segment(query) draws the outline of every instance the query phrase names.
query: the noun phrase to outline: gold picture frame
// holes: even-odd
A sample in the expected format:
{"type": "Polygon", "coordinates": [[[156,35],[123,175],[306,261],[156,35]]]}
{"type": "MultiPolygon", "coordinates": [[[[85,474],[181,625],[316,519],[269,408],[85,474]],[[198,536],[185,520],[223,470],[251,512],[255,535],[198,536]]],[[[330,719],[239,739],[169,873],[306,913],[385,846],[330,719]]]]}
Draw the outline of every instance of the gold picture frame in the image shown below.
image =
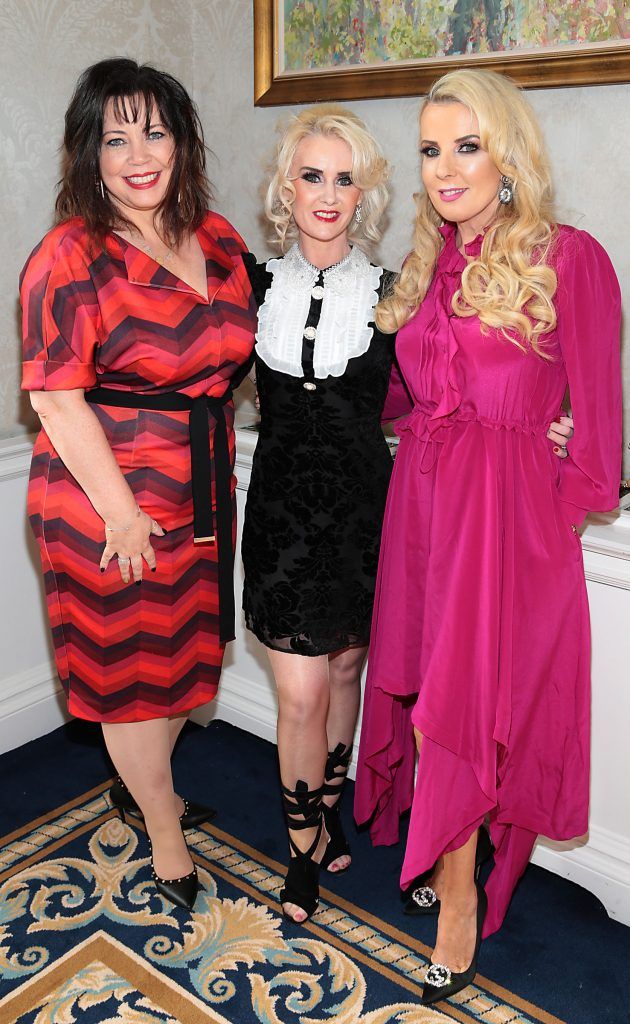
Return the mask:
{"type": "Polygon", "coordinates": [[[573,45],[561,51],[545,49],[535,53],[470,54],[454,59],[427,59],[369,66],[346,66],[339,69],[319,71],[280,72],[277,0],[254,0],[254,104],[264,106],[330,100],[342,100],[423,95],[438,77],[455,67],[465,66],[490,69],[510,75],[520,86],[531,88],[617,83],[630,81],[630,38],[611,44],[591,45],[573,45]]]}

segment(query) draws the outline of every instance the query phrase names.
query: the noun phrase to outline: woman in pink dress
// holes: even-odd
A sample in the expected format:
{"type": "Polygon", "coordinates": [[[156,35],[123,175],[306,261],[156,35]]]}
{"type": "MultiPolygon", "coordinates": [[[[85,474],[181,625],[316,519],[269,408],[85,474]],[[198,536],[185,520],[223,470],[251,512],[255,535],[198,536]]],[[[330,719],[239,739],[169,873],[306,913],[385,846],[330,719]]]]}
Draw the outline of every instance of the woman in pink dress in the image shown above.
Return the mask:
{"type": "Polygon", "coordinates": [[[397,357],[415,406],[398,426],[400,441],[386,510],[376,593],[356,795],[357,820],[370,821],[375,843],[396,842],[399,814],[412,807],[401,886],[422,875],[439,911],[437,938],[422,997],[426,1003],[450,997],[474,978],[481,936],[497,931],[539,833],[561,841],[584,834],[588,824],[589,744],[589,619],[578,528],[587,511],[616,507],[620,475],[621,419],[619,351],[620,293],[607,253],[589,234],[554,222],[549,171],[538,125],[521,92],[509,80],[488,71],[453,71],[436,83],[420,111],[423,193],[417,197],[416,241],[391,296],[378,306],[377,322],[383,330],[398,330],[397,357]],[[547,424],[558,416],[568,387],[575,429],[566,460],[557,460],[547,437],[547,424]],[[476,880],[477,838],[485,819],[495,848],[495,864],[485,891],[476,880]],[[415,791],[413,776],[416,744],[420,752],[415,791]]]}

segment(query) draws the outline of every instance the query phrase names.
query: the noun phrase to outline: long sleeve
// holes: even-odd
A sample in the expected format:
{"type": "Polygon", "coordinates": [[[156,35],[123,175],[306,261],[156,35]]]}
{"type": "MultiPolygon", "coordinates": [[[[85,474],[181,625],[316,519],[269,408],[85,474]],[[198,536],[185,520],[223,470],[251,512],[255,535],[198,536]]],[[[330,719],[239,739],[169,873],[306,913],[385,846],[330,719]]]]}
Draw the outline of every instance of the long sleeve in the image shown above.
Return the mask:
{"type": "Polygon", "coordinates": [[[618,506],[621,471],[621,391],[620,346],[621,301],[619,285],[609,257],[599,243],[585,232],[563,229],[561,250],[557,266],[558,284],[555,300],[558,317],[558,336],[567,374],[575,434],[568,446],[569,454],[560,467],[559,496],[566,503],[568,519],[579,526],[587,511],[606,511],[618,506]]]}

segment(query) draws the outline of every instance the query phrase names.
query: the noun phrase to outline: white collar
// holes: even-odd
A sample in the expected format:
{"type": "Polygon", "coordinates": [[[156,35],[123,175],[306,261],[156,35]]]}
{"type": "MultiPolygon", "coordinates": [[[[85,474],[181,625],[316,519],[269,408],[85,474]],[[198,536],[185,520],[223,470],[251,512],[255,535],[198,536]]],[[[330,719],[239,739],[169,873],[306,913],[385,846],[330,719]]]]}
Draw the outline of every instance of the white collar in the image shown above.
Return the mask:
{"type": "MultiPolygon", "coordinates": [[[[313,365],[315,377],[320,379],[344,374],[348,360],[366,353],[373,335],[372,320],[383,268],[372,266],[363,252],[355,246],[342,261],[323,271],[323,297],[320,318],[316,328],[313,365]]],[[[303,337],[312,297],[311,293],[319,278],[320,270],[305,260],[296,242],[283,258],[269,260],[265,267],[273,276],[272,283],[259,310],[256,353],[271,368],[298,378],[303,378],[302,355],[303,337]]]]}

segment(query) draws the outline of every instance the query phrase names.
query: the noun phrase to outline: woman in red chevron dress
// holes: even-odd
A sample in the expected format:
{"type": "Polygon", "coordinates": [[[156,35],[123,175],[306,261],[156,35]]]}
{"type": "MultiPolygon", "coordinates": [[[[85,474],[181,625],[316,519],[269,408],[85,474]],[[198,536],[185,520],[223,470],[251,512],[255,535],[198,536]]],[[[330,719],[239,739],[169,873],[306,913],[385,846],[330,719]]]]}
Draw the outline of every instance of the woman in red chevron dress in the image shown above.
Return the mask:
{"type": "Polygon", "coordinates": [[[234,434],[231,390],[241,377],[252,350],[255,310],[243,261],[244,244],[227,220],[206,210],[209,197],[202,132],[194,106],[182,85],[170,76],[125,58],[101,61],[82,74],[66,115],[64,174],[57,202],[57,224],[31,254],[20,279],[25,332],[23,384],[43,425],[34,449],[29,491],[29,514],[40,548],[58,671],[72,715],[102,723],[106,744],[120,777],[111,792],[116,804],[142,812],[152,844],[153,874],[158,890],[174,903],[192,908],[198,880],[181,829],[209,817],[209,809],[191,806],[174,793],[170,764],[172,749],[191,709],[209,702],[216,693],[225,643],[233,637],[234,434]]]}

